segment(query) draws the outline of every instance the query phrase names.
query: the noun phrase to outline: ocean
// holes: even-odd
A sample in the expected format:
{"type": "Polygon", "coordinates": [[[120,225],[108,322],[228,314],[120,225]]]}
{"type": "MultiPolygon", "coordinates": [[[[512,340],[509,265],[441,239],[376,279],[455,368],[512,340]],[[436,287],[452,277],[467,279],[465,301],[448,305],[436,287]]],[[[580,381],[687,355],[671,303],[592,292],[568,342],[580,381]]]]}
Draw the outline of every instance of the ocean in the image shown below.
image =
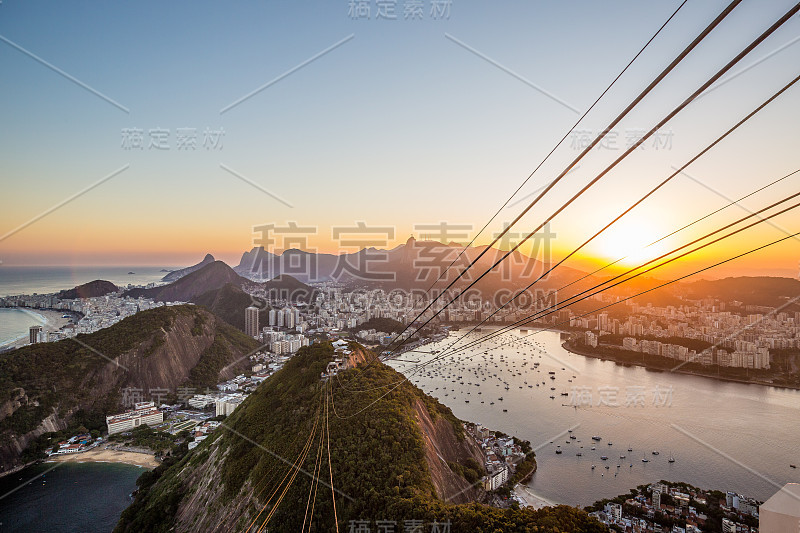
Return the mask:
{"type": "Polygon", "coordinates": [[[113,530],[122,512],[132,501],[130,495],[136,488],[135,482],[144,470],[140,467],[122,464],[102,463],[44,463],[26,468],[19,472],[0,478],[0,532],[43,532],[48,531],[64,533],[107,533],[113,530]]]}
{"type": "Polygon", "coordinates": [[[145,285],[152,282],[160,281],[166,274],[162,269],[172,270],[180,267],[150,267],[135,266],[131,267],[119,266],[108,267],[72,266],[41,267],[35,266],[24,267],[1,265],[0,270],[0,297],[4,296],[35,293],[42,294],[52,293],[71,288],[84,283],[95,280],[104,280],[109,281],[119,286],[125,287],[129,284],[136,285],[145,285]]]}
{"type": "Polygon", "coordinates": [[[29,327],[35,325],[43,325],[45,321],[44,317],[33,310],[18,308],[0,308],[0,347],[1,347],[27,335],[29,331],[29,327]]]}
{"type": "MultiPolygon", "coordinates": [[[[660,480],[683,481],[705,489],[730,490],[765,501],[787,482],[800,482],[800,471],[789,466],[800,463],[800,424],[800,391],[730,382],[682,374],[650,371],[574,354],[562,348],[559,332],[541,332],[527,338],[518,330],[504,335],[505,347],[491,341],[430,366],[422,375],[411,377],[412,382],[452,409],[456,417],[529,440],[537,453],[538,470],[529,485],[532,492],[552,502],[584,506],[601,499],[627,493],[630,488],[660,480]]],[[[404,374],[414,365],[406,360],[431,360],[431,354],[410,352],[389,364],[404,374]]],[[[448,339],[423,346],[420,351],[442,350],[460,335],[456,331],[448,339]]]]}

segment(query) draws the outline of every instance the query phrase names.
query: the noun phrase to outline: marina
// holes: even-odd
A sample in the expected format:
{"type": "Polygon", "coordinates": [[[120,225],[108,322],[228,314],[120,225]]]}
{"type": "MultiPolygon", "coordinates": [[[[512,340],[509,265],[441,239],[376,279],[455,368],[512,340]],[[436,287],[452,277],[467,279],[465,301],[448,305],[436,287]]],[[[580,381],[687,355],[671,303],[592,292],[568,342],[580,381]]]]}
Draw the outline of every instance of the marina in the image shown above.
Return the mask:
{"type": "Polygon", "coordinates": [[[413,383],[449,406],[460,419],[490,424],[500,430],[529,440],[537,453],[538,469],[529,485],[531,490],[552,502],[586,506],[599,499],[625,493],[629,488],[663,479],[686,482],[709,489],[736,491],[767,499],[775,488],[766,478],[780,484],[800,481],[798,470],[788,465],[799,462],[794,443],[800,438],[800,427],[785,422],[800,416],[800,391],[718,381],[703,377],[649,371],[641,367],[628,367],[575,354],[563,349],[559,332],[523,333],[515,331],[455,354],[446,348],[459,337],[458,333],[430,345],[440,353],[419,359],[421,363],[430,362],[411,373],[416,364],[393,361],[388,364],[407,375],[413,383]],[[557,403],[549,388],[523,386],[531,383],[546,384],[548,376],[569,395],[557,403]],[[599,462],[607,463],[616,474],[607,476],[591,467],[599,462]],[[479,386],[489,401],[463,403],[475,394],[479,386]],[[765,446],[763,435],[769,435],[770,446],[765,446]],[[502,393],[490,400],[492,389],[502,393]]]}

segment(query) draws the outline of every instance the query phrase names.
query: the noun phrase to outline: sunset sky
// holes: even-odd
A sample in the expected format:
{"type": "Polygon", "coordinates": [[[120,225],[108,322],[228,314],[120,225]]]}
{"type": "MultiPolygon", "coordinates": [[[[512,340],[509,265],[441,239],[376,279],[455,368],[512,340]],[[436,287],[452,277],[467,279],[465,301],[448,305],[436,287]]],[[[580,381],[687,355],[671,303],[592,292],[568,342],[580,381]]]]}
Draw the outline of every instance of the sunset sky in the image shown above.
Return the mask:
{"type": "MultiPolygon", "coordinates": [[[[102,4],[4,0],[0,5],[0,169],[3,203],[0,218],[0,260],[6,265],[183,265],[197,262],[207,252],[234,265],[255,242],[254,227],[267,224],[312,227],[306,248],[324,252],[356,251],[333,238],[336,230],[363,222],[370,228],[393,227],[392,234],[377,234],[387,248],[434,232],[418,226],[445,223],[471,226],[471,239],[681,2],[675,1],[444,1],[448,13],[432,13],[432,0],[424,0],[421,20],[404,19],[405,0],[393,2],[396,19],[379,18],[375,0],[368,19],[352,12],[349,0],[253,3],[140,1],[102,4]],[[142,130],[142,149],[136,145],[136,130],[142,130]]],[[[683,111],[648,142],[551,223],[554,259],[563,256],[798,74],[800,59],[800,17],[795,17],[732,70],[720,85],[683,111]]],[[[572,264],[583,267],[619,257],[800,167],[800,84],[789,91],[609,231],[572,264]]],[[[616,141],[585,158],[518,226],[527,233],[625,150],[629,137],[659,120],[794,4],[794,0],[745,0],[614,132],[616,141]]],[[[485,244],[579,153],[575,144],[599,131],[721,11],[728,2],[690,0],[658,38],[477,241],[485,244]]],[[[793,211],[716,246],[674,271],[698,267],[800,230],[800,215],[793,211]]],[[[680,234],[655,251],[665,251],[798,191],[800,173],[680,234]]],[[[764,273],[798,276],[800,240],[794,239],[728,267],[719,273],[764,273]]]]}

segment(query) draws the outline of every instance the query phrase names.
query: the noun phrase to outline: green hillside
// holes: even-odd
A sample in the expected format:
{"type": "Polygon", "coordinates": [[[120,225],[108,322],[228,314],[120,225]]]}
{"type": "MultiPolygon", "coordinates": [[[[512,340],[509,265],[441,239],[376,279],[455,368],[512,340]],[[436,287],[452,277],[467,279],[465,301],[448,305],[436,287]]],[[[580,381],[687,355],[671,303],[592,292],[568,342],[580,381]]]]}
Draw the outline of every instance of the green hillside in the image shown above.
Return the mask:
{"type": "Polygon", "coordinates": [[[298,531],[303,527],[313,477],[299,473],[290,485],[287,481],[295,471],[282,458],[299,465],[306,472],[321,472],[314,505],[313,531],[336,531],[330,479],[331,471],[336,489],[336,514],[340,531],[349,531],[350,520],[393,520],[402,526],[402,520],[451,521],[451,531],[491,532],[498,531],[606,531],[602,526],[581,510],[563,506],[538,511],[491,508],[477,503],[450,505],[438,497],[425,456],[426,438],[419,427],[417,409],[423,409],[431,419],[442,420],[454,440],[464,440],[463,427],[449,409],[404,380],[401,375],[381,363],[346,371],[326,384],[319,376],[334,354],[329,344],[318,344],[301,350],[282,370],[263,384],[215,433],[174,465],[159,469],[139,481],[140,490],[133,505],[124,512],[116,532],[169,531],[255,531],[269,518],[268,531],[298,531]],[[314,430],[329,428],[330,465],[325,440],[314,430]],[[282,493],[280,505],[274,505],[282,493]]]}

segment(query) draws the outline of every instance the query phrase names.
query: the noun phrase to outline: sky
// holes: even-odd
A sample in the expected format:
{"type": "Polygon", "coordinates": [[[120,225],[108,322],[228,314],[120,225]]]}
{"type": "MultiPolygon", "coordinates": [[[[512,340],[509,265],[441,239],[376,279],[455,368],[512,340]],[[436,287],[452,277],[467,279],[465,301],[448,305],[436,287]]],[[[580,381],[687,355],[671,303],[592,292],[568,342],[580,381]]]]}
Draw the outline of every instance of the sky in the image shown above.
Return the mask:
{"type": "MultiPolygon", "coordinates": [[[[349,0],[249,2],[72,2],[3,0],[0,6],[0,168],[3,202],[0,211],[0,261],[5,265],[188,265],[211,253],[235,266],[243,252],[262,242],[263,227],[302,228],[295,241],[270,232],[265,244],[277,250],[292,247],[335,253],[355,251],[359,244],[394,247],[412,235],[465,242],[474,236],[564,135],[568,137],[475,241],[485,245],[579,154],[579,147],[605,127],[728,3],[715,0],[690,0],[576,129],[573,124],[679,5],[680,1],[422,1],[418,12],[412,0],[353,2],[349,0]],[[430,228],[443,223],[452,229],[444,235],[430,228]]],[[[789,90],[570,260],[582,269],[632,253],[634,259],[669,250],[797,192],[800,172],[643,252],[639,248],[799,168],[800,83],[789,90]]],[[[800,58],[800,17],[794,17],[550,223],[550,257],[563,257],[797,75],[800,58]]],[[[517,224],[511,233],[527,234],[626,150],[629,140],[661,119],[794,4],[787,0],[746,0],[619,125],[600,149],[593,150],[517,224]]],[[[675,263],[675,274],[700,267],[800,231],[797,212],[789,212],[675,263]]],[[[792,238],[714,272],[798,276],[800,240],[792,238]]]]}

